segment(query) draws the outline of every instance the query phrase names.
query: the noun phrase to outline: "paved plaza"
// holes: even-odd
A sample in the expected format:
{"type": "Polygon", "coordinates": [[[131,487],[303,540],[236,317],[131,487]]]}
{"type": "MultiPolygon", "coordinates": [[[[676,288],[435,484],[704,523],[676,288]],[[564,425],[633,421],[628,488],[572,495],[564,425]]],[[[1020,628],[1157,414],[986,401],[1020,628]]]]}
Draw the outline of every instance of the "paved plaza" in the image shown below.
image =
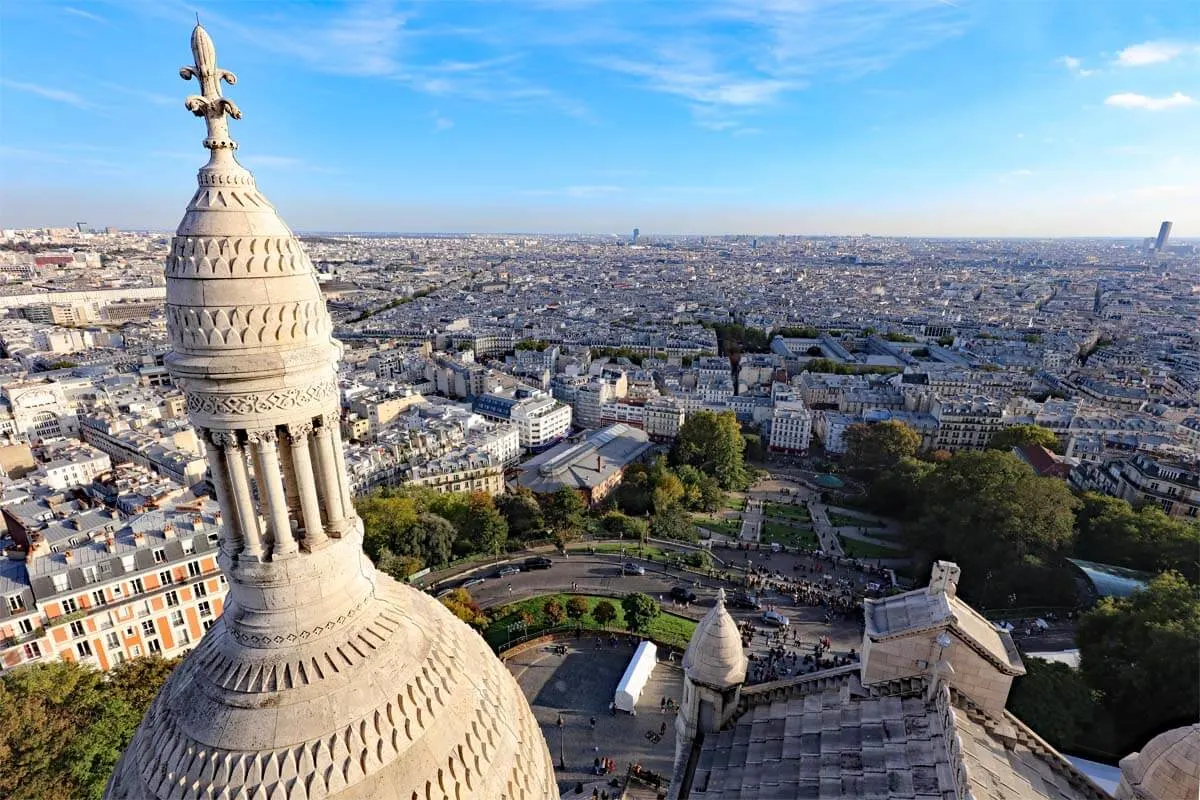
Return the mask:
{"type": "Polygon", "coordinates": [[[632,641],[619,640],[615,649],[604,639],[600,650],[594,649],[595,638],[586,638],[568,644],[566,655],[555,653],[550,645],[532,648],[511,658],[507,663],[533,708],[552,755],[562,791],[573,796],[576,783],[584,783],[583,797],[591,797],[592,788],[609,789],[608,781],[614,777],[623,778],[630,763],[640,763],[642,767],[669,777],[674,755],[674,713],[662,714],[659,704],[664,696],[678,701],[682,691],[682,671],[676,664],[658,663],[638,703],[636,716],[620,712],[613,715],[609,709],[615,690],[635,650],[632,641]],[[599,777],[591,771],[596,757],[615,759],[616,771],[611,775],[599,777]],[[665,722],[666,730],[657,743],[646,737],[648,732],[660,733],[665,722]],[[564,722],[561,732],[556,723],[561,712],[564,722]]]}

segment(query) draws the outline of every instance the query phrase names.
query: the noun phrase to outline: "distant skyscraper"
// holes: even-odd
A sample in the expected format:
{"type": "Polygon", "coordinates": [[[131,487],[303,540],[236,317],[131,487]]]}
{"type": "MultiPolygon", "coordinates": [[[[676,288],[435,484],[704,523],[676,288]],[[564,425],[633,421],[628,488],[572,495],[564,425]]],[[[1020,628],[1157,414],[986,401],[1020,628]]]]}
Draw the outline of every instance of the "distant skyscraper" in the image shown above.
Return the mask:
{"type": "Polygon", "coordinates": [[[632,233],[631,244],[636,244],[640,234],[640,230],[638,228],[634,228],[632,233]]]}
{"type": "Polygon", "coordinates": [[[1159,251],[1163,251],[1167,246],[1173,223],[1170,221],[1162,221],[1154,246],[1155,250],[1159,251]]]}

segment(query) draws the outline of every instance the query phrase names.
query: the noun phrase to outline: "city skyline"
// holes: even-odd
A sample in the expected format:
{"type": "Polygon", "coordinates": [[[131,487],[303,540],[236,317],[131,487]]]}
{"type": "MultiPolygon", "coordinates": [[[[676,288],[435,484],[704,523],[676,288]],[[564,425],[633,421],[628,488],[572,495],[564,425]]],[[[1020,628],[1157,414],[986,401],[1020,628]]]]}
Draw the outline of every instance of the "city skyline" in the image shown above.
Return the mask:
{"type": "Polygon", "coordinates": [[[298,230],[595,233],[758,233],[947,236],[1151,236],[1164,218],[1174,220],[1176,239],[1200,233],[1187,212],[1200,204],[1200,161],[1188,154],[1186,137],[1197,121],[1200,12],[1183,2],[1083,10],[1082,4],[910,3],[705,3],[685,17],[674,4],[539,3],[406,5],[387,2],[291,5],[89,2],[4,8],[0,96],[9,112],[0,123],[0,226],[71,225],[169,229],[177,209],[169,190],[203,163],[193,150],[163,144],[185,140],[187,119],[172,110],[190,91],[176,76],[178,56],[158,44],[166,32],[187,26],[195,12],[228,43],[222,56],[245,81],[227,90],[246,112],[233,131],[249,153],[244,160],[298,230]]]}

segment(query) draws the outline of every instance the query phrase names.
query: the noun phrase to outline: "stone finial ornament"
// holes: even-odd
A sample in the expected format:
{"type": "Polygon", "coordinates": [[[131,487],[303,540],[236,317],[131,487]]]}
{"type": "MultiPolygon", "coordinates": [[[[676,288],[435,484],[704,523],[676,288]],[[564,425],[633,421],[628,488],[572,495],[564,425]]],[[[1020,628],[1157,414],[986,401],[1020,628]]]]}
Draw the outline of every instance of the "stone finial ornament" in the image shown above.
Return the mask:
{"type": "Polygon", "coordinates": [[[209,134],[203,145],[208,149],[237,148],[237,143],[230,139],[226,115],[236,119],[241,119],[241,111],[235,103],[222,95],[220,84],[222,80],[231,85],[236,84],[237,78],[233,72],[218,67],[215,47],[210,36],[198,21],[190,39],[194,60],[194,65],[181,67],[179,73],[184,80],[198,79],[201,94],[189,96],[185,102],[185,107],[198,117],[205,117],[209,134]]]}

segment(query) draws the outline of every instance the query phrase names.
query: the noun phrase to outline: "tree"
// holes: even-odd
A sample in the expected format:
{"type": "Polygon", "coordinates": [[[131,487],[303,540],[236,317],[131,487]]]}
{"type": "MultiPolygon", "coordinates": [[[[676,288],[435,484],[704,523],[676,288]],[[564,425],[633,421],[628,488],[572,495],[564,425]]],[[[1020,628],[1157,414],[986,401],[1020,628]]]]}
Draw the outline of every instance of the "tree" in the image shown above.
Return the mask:
{"type": "Polygon", "coordinates": [[[694,542],[698,540],[699,536],[695,526],[687,513],[678,507],[671,507],[660,513],[656,513],[651,519],[649,526],[649,535],[655,538],[689,542],[694,542]]]}
{"type": "Polygon", "coordinates": [[[708,571],[712,566],[712,555],[706,550],[700,549],[689,553],[686,559],[689,566],[702,571],[708,571]]]}
{"type": "Polygon", "coordinates": [[[641,539],[646,535],[648,527],[646,522],[631,517],[619,511],[608,511],[601,519],[601,524],[604,530],[609,534],[620,538],[641,539]]]}
{"type": "Polygon", "coordinates": [[[488,623],[487,617],[481,608],[466,589],[458,588],[439,598],[442,604],[460,619],[478,630],[484,629],[488,623]]]}
{"type": "Polygon", "coordinates": [[[372,559],[376,559],[383,548],[389,548],[392,552],[410,555],[419,555],[410,551],[404,536],[416,521],[418,511],[414,502],[410,497],[394,495],[386,490],[380,490],[357,500],[355,504],[357,512],[364,525],[364,550],[372,559]]]}
{"type": "Polygon", "coordinates": [[[745,445],[736,416],[730,411],[720,412],[700,411],[688,416],[680,430],[671,451],[671,463],[676,466],[688,464],[713,477],[721,488],[728,490],[737,490],[746,486],[746,475],[743,456],[745,445]]]}
{"type": "Polygon", "coordinates": [[[987,444],[988,449],[1009,451],[1015,447],[1040,446],[1057,453],[1060,449],[1058,438],[1052,430],[1035,424],[1020,424],[1001,429],[992,435],[987,444]]]}
{"type": "Polygon", "coordinates": [[[584,526],[584,515],[587,509],[586,505],[576,490],[564,486],[553,493],[539,496],[538,500],[547,525],[557,533],[561,534],[576,531],[584,526]]]}
{"type": "Polygon", "coordinates": [[[627,628],[632,632],[638,633],[646,631],[651,621],[661,613],[659,604],[655,599],[644,593],[631,593],[622,599],[622,607],[627,628]]]}
{"type": "Polygon", "coordinates": [[[552,626],[560,625],[567,618],[567,613],[563,605],[556,600],[551,599],[546,602],[543,607],[543,614],[548,623],[552,626]]]}
{"type": "Polygon", "coordinates": [[[1127,738],[1117,745],[1123,753],[1162,729],[1194,722],[1200,711],[1200,688],[1195,677],[1200,673],[1200,596],[1178,572],[1167,572],[1154,578],[1145,589],[1125,598],[1103,598],[1095,608],[1080,618],[1076,639],[1081,655],[1081,673],[1090,685],[1102,693],[1104,705],[1113,716],[1117,729],[1127,738]]]}
{"type": "Polygon", "coordinates": [[[1177,569],[1192,583],[1200,582],[1200,525],[1169,517],[1158,506],[1148,505],[1135,511],[1127,501],[1093,493],[1086,493],[1081,496],[1082,505],[1077,515],[1077,534],[1075,553],[1078,557],[1103,563],[1157,573],[1171,568],[1177,569]]]}
{"type": "Polygon", "coordinates": [[[812,357],[823,357],[824,353],[823,349],[819,346],[813,345],[806,350],[806,354],[812,357]]]}
{"type": "Polygon", "coordinates": [[[893,468],[879,474],[868,488],[867,502],[870,509],[880,514],[906,519],[916,518],[921,512],[923,493],[922,484],[925,478],[936,469],[935,464],[909,457],[901,459],[893,468]]]}
{"type": "Polygon", "coordinates": [[[577,622],[581,621],[583,617],[587,616],[589,607],[588,601],[585,597],[574,596],[568,599],[565,609],[566,615],[571,619],[577,622]]]}
{"type": "Polygon", "coordinates": [[[1111,753],[1114,744],[1111,720],[1100,704],[1098,695],[1078,671],[1065,664],[1026,657],[1023,661],[1027,673],[1014,681],[1007,705],[1008,709],[1059,750],[1083,748],[1111,753]]]}
{"type": "Polygon", "coordinates": [[[541,532],[546,527],[541,508],[532,492],[526,489],[521,489],[514,493],[503,494],[495,499],[495,505],[507,521],[509,537],[523,541],[541,532]]]}
{"type": "Polygon", "coordinates": [[[169,675],[175,663],[154,659],[135,659],[116,668],[108,678],[91,667],[72,662],[58,661],[31,665],[0,675],[0,778],[0,797],[72,800],[76,798],[100,798],[117,759],[128,744],[144,712],[169,675]]]}
{"type": "Polygon", "coordinates": [[[963,571],[962,593],[984,608],[1004,604],[1013,593],[1028,604],[1062,605],[1073,602],[1072,581],[1054,570],[1062,568],[1062,556],[1068,551],[1073,539],[1073,512],[1078,503],[1062,480],[1038,477],[1028,465],[1006,451],[963,451],[939,466],[922,481],[923,510],[918,524],[905,529],[914,547],[934,558],[946,558],[958,562],[963,571]]]}
{"type": "Polygon", "coordinates": [[[652,498],[652,505],[655,512],[660,513],[677,506],[684,500],[685,492],[683,483],[663,465],[658,465],[657,474],[652,471],[651,476],[654,483],[654,488],[652,498]]]}
{"type": "Polygon", "coordinates": [[[410,556],[395,555],[389,548],[383,547],[373,561],[377,569],[395,579],[401,581],[405,580],[411,575],[424,567],[424,562],[417,558],[410,556]]]}
{"type": "Polygon", "coordinates": [[[594,620],[603,627],[615,620],[617,616],[617,610],[613,603],[607,600],[602,600],[597,602],[591,613],[594,620]]]}
{"type": "Polygon", "coordinates": [[[464,556],[477,553],[496,554],[503,552],[507,540],[508,528],[504,518],[496,508],[490,496],[484,492],[473,492],[467,497],[466,511],[458,526],[458,537],[455,543],[455,550],[464,556]]]}
{"type": "Polygon", "coordinates": [[[434,567],[442,567],[449,563],[457,535],[455,527],[449,520],[431,512],[422,512],[408,533],[413,545],[413,550],[424,563],[434,567]]]}
{"type": "Polygon", "coordinates": [[[844,435],[846,447],[845,462],[850,469],[861,474],[871,474],[892,468],[903,458],[915,456],[921,442],[920,435],[909,425],[892,419],[875,424],[857,423],[849,426],[844,435]]]}

